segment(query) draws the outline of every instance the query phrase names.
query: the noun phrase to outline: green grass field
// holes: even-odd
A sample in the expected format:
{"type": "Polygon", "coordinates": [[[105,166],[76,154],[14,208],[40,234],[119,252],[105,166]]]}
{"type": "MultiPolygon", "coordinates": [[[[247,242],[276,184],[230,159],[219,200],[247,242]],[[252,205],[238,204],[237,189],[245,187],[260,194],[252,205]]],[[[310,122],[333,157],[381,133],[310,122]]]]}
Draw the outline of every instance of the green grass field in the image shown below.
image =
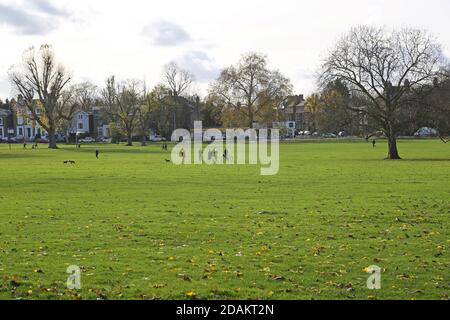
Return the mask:
{"type": "Polygon", "coordinates": [[[0,146],[0,299],[357,299],[448,299],[450,291],[450,147],[438,141],[399,141],[402,161],[385,161],[386,144],[380,141],[375,149],[368,143],[288,143],[280,145],[280,173],[275,176],[259,176],[259,166],[176,166],[165,162],[171,155],[160,151],[160,145],[126,147],[121,145],[84,146],[80,149],[61,145],[59,150],[49,150],[42,146],[37,150],[22,150],[22,145],[0,146]],[[382,267],[381,290],[368,290],[366,286],[367,273],[362,270],[372,264],[382,267]],[[70,265],[81,266],[81,290],[66,290],[66,268],[70,265]],[[64,165],[62,160],[76,159],[76,166],[64,165]],[[101,151],[100,160],[95,159],[94,150],[98,147],[101,151]]]}

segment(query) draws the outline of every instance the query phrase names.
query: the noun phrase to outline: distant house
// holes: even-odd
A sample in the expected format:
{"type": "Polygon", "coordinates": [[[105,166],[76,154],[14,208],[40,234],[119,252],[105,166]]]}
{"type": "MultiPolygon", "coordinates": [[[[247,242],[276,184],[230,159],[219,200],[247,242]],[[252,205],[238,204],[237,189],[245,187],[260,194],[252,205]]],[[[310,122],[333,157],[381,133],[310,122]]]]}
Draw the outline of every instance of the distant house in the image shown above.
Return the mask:
{"type": "MultiPolygon", "coordinates": [[[[49,135],[46,131],[34,118],[33,114],[25,105],[22,97],[19,94],[17,101],[13,110],[14,123],[13,127],[14,127],[17,139],[22,139],[26,141],[37,139],[42,137],[46,137],[49,135]]],[[[33,103],[34,109],[33,109],[36,115],[41,115],[42,107],[39,100],[34,100],[33,103]]]]}
{"type": "Polygon", "coordinates": [[[101,107],[93,107],[92,110],[90,125],[93,128],[91,136],[95,138],[109,138],[111,134],[110,133],[110,128],[109,123],[101,109],[101,107]]]}
{"type": "MultiPolygon", "coordinates": [[[[30,111],[26,111],[26,114],[18,113],[16,119],[17,119],[15,132],[18,139],[31,140],[38,138],[45,137],[47,136],[47,132],[41,127],[37,121],[31,119],[32,116],[30,111]]],[[[37,110],[36,113],[39,114],[40,110],[37,110]]]]}
{"type": "Polygon", "coordinates": [[[88,134],[90,133],[90,129],[89,120],[90,114],[84,111],[79,111],[74,114],[72,121],[71,133],[82,134],[88,134]]]}
{"type": "Polygon", "coordinates": [[[71,128],[69,133],[74,134],[81,135],[79,134],[87,135],[94,138],[106,138],[110,137],[109,123],[108,122],[103,115],[100,107],[92,107],[92,112],[80,111],[76,112],[73,117],[72,122],[71,128]]]}
{"type": "Polygon", "coordinates": [[[0,104],[0,139],[8,137],[8,132],[10,119],[12,114],[9,105],[1,103],[0,104]]]}
{"type": "Polygon", "coordinates": [[[284,115],[286,123],[288,123],[291,128],[294,121],[295,130],[310,130],[309,126],[310,118],[310,113],[305,110],[305,101],[304,97],[301,93],[300,95],[294,95],[287,98],[285,102],[281,105],[280,110],[283,115],[284,115]]]}

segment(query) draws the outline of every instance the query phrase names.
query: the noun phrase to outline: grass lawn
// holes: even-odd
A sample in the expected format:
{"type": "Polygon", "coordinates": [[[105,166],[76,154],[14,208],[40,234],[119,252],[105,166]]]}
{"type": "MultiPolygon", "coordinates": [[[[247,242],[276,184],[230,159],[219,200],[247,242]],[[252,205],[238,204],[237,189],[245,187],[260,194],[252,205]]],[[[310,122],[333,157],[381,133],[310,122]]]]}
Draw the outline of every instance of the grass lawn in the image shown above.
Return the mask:
{"type": "Polygon", "coordinates": [[[49,150],[42,146],[37,150],[22,150],[22,145],[0,146],[0,299],[55,299],[322,299],[448,299],[450,290],[450,146],[433,141],[399,141],[401,161],[385,161],[386,144],[380,141],[375,149],[368,143],[286,143],[280,145],[280,173],[275,176],[260,176],[259,166],[176,166],[165,162],[171,155],[160,151],[160,145],[126,147],[122,145],[84,146],[80,149],[61,145],[59,150],[49,150]],[[366,286],[367,273],[362,270],[372,264],[382,267],[381,290],[368,290],[366,286]],[[81,266],[81,290],[66,290],[66,268],[70,265],[81,266]],[[94,148],[101,148],[100,160],[95,159],[94,148]],[[69,159],[77,161],[75,166],[62,164],[69,159]]]}

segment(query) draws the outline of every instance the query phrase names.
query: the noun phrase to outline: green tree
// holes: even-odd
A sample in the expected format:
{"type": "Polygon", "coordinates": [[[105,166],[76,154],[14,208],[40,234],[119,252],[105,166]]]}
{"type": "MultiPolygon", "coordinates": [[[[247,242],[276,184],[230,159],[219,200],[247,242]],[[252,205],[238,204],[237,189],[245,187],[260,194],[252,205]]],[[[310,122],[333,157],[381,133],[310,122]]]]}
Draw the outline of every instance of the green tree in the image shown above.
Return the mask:
{"type": "Polygon", "coordinates": [[[289,80],[278,71],[268,69],[267,64],[267,60],[265,56],[257,53],[249,53],[243,56],[237,64],[224,69],[217,80],[210,87],[210,94],[222,100],[222,105],[226,108],[234,109],[228,114],[239,114],[241,118],[245,119],[246,125],[252,127],[254,122],[260,114],[267,110],[267,105],[279,105],[292,91],[292,86],[289,80]]]}

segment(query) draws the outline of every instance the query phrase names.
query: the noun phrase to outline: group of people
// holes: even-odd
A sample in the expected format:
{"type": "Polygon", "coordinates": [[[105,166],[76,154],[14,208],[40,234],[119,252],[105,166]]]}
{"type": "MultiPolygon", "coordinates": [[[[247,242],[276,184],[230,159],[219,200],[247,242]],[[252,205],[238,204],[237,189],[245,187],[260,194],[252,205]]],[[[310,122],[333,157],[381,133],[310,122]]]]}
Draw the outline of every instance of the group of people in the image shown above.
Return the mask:
{"type": "MultiPolygon", "coordinates": [[[[212,150],[208,150],[208,161],[214,160],[214,162],[217,162],[219,154],[219,153],[216,147],[212,150]]],[[[227,148],[225,148],[223,154],[222,153],[222,158],[227,161],[228,159],[229,161],[229,153],[227,148]]],[[[203,151],[204,150],[200,149],[198,151],[199,160],[202,160],[203,155],[203,151]]]]}
{"type": "MultiPolygon", "coordinates": [[[[217,148],[212,149],[214,150],[209,149],[208,152],[208,161],[212,161],[217,162],[219,154],[217,148]]],[[[225,148],[223,153],[222,156],[224,160],[229,160],[229,154],[228,149],[225,148]]],[[[186,153],[184,149],[181,149],[179,153],[180,158],[184,159],[183,160],[184,162],[186,155],[186,153]]],[[[198,157],[201,162],[203,158],[203,151],[202,149],[198,149],[198,157]]],[[[164,146],[163,149],[164,151],[164,146]]]]}

